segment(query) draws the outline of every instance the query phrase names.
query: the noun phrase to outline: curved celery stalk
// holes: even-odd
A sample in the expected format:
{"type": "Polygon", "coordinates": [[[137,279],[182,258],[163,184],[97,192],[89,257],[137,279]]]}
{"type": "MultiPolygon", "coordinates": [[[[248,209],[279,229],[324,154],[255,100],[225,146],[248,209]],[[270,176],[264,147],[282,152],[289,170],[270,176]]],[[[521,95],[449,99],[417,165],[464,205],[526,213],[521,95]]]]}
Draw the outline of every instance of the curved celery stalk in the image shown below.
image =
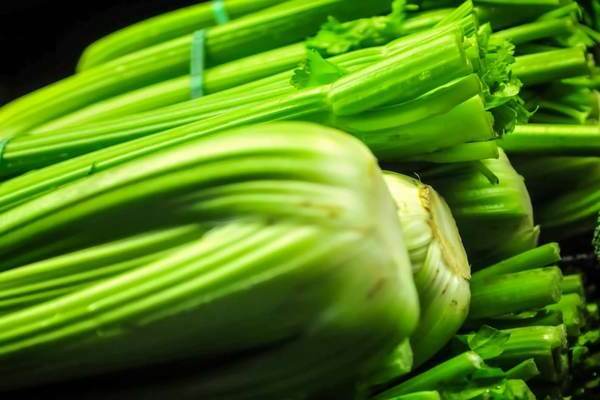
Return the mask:
{"type": "Polygon", "coordinates": [[[562,290],[563,294],[576,294],[583,298],[585,297],[585,288],[583,280],[583,276],[580,274],[572,274],[564,277],[562,284],[562,290]]]}
{"type": "MultiPolygon", "coordinates": [[[[5,106],[0,111],[0,129],[4,138],[17,135],[59,116],[104,99],[157,82],[181,76],[189,71],[192,39],[194,35],[187,35],[125,56],[73,76],[32,93],[5,106]]],[[[316,0],[308,2],[301,0],[290,0],[283,3],[246,16],[224,25],[211,28],[206,33],[206,53],[207,67],[218,65],[277,47],[293,43],[316,32],[321,24],[331,15],[343,20],[372,15],[391,10],[391,0],[377,0],[366,3],[356,0],[316,0]]]]}
{"type": "Polygon", "coordinates": [[[539,268],[558,263],[561,259],[560,250],[558,243],[549,243],[501,261],[493,265],[484,268],[476,272],[472,276],[472,282],[482,279],[496,277],[507,274],[522,272],[530,269],[539,268]]]}
{"type": "Polygon", "coordinates": [[[547,382],[559,382],[567,372],[568,365],[564,365],[563,358],[567,351],[567,338],[566,331],[564,326],[537,326],[531,327],[518,328],[505,330],[510,336],[503,353],[489,363],[502,366],[513,366],[518,363],[533,357],[540,371],[542,379],[547,382]]]}
{"type": "Polygon", "coordinates": [[[418,326],[410,341],[414,356],[414,363],[416,367],[428,360],[447,344],[463,324],[467,316],[471,295],[469,286],[470,268],[464,248],[451,212],[444,200],[430,187],[410,178],[398,174],[386,173],[385,180],[398,208],[398,215],[413,268],[414,277],[422,310],[418,326]]]}
{"type": "Polygon", "coordinates": [[[502,148],[509,154],[535,156],[574,156],[591,157],[600,156],[600,127],[597,125],[569,125],[547,124],[530,124],[518,126],[512,134],[504,136],[499,143],[502,148]]]}
{"type": "Polygon", "coordinates": [[[392,399],[398,396],[409,394],[415,392],[433,390],[443,390],[447,384],[463,379],[484,366],[484,362],[482,358],[474,352],[466,352],[442,363],[414,377],[409,379],[402,383],[375,396],[373,400],[383,400],[392,399]]]}
{"type": "Polygon", "coordinates": [[[507,40],[517,45],[527,43],[546,38],[555,38],[561,36],[572,34],[576,28],[576,21],[571,17],[565,18],[541,20],[499,31],[493,34],[495,37],[507,40]]]}
{"type": "Polygon", "coordinates": [[[582,335],[582,330],[585,326],[585,317],[584,313],[585,305],[585,300],[583,296],[576,293],[564,293],[561,299],[558,303],[546,306],[545,309],[548,312],[555,312],[560,313],[561,316],[569,337],[577,338],[582,335]]]}
{"type": "MultiPolygon", "coordinates": [[[[93,43],[85,49],[78,66],[79,71],[85,70],[139,50],[203,29],[217,25],[215,6],[209,2],[183,8],[151,18],[115,32],[93,43]]],[[[227,14],[230,19],[236,19],[243,16],[283,2],[285,0],[225,0],[223,5],[227,14]]]]}
{"type": "Polygon", "coordinates": [[[472,282],[472,301],[469,313],[469,319],[473,320],[538,309],[550,304],[557,303],[561,297],[561,289],[562,273],[558,267],[549,267],[510,274],[506,274],[496,277],[481,278],[472,282]]]}
{"type": "Polygon", "coordinates": [[[517,57],[513,69],[513,73],[527,86],[554,82],[561,79],[590,74],[590,64],[587,57],[585,49],[575,47],[521,56],[517,57]]]}
{"type": "Polygon", "coordinates": [[[409,14],[407,19],[403,25],[404,32],[409,33],[413,33],[436,26],[451,14],[456,9],[450,8],[445,8],[443,9],[426,11],[409,14]]]}
{"type": "Polygon", "coordinates": [[[0,230],[11,230],[11,235],[2,235],[1,252],[5,257],[55,237],[112,231],[111,241],[115,239],[114,219],[129,226],[129,232],[145,232],[154,225],[168,227],[195,223],[207,233],[165,256],[59,298],[0,317],[0,357],[3,361],[1,389],[6,389],[184,359],[196,359],[197,373],[193,389],[198,398],[236,398],[236,394],[253,394],[258,398],[277,399],[290,392],[309,394],[344,383],[364,371],[412,333],[418,319],[418,299],[393,202],[374,158],[357,140],[329,129],[302,123],[282,123],[213,134],[127,163],[55,190],[3,213],[0,230]],[[235,357],[214,371],[209,361],[223,355],[256,349],[252,357],[235,357]]]}

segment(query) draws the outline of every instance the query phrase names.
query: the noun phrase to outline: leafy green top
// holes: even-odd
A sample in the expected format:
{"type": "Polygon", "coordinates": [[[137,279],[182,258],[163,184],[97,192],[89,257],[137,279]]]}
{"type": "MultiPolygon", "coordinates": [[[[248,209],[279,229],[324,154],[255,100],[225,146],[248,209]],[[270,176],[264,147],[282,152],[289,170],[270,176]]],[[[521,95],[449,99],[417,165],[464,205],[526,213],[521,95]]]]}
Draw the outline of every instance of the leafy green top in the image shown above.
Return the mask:
{"type": "Polygon", "coordinates": [[[303,64],[293,72],[294,74],[291,80],[292,85],[299,89],[315,87],[334,82],[346,74],[347,72],[338,66],[324,59],[318,51],[314,50],[308,50],[307,57],[303,64]]]}
{"type": "Polygon", "coordinates": [[[482,53],[481,60],[481,70],[479,74],[482,80],[486,108],[494,114],[494,128],[500,135],[512,132],[518,123],[526,123],[531,115],[525,106],[525,101],[519,96],[522,85],[520,81],[512,72],[512,66],[515,62],[515,46],[507,40],[491,36],[491,25],[485,24],[479,30],[478,35],[479,45],[482,53]]]}
{"type": "Polygon", "coordinates": [[[402,30],[406,15],[406,0],[395,0],[393,4],[393,10],[391,15],[360,19],[353,21],[343,23],[332,17],[324,24],[316,35],[305,42],[308,49],[316,50],[322,55],[326,57],[336,55],[363,48],[378,46],[382,45],[402,35],[402,30]]]}

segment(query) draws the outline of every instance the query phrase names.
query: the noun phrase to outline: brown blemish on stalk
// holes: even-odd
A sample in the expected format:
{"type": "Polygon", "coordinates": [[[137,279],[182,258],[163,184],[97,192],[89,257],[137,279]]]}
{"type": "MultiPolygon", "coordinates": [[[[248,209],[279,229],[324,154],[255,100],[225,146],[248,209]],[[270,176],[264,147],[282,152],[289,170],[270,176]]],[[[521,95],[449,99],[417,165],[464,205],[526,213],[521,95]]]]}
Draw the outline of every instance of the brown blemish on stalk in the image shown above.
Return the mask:
{"type": "Polygon", "coordinates": [[[369,300],[373,298],[379,292],[384,288],[386,282],[384,278],[380,278],[367,293],[367,299],[369,300]]]}
{"type": "Polygon", "coordinates": [[[446,294],[449,288],[449,284],[446,284],[446,285],[442,291],[441,294],[444,295],[446,294]]]}
{"type": "Polygon", "coordinates": [[[300,208],[304,208],[315,209],[320,210],[324,212],[328,218],[333,219],[339,219],[342,213],[342,209],[338,207],[321,204],[314,203],[309,200],[304,200],[298,204],[300,208]]]}

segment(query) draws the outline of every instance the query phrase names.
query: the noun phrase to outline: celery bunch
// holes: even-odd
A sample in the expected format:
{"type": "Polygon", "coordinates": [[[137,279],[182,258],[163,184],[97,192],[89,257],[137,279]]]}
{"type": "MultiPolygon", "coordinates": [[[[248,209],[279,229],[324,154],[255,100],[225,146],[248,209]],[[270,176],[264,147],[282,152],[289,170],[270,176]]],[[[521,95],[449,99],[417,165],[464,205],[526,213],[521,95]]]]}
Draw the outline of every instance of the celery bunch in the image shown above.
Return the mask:
{"type": "MultiPolygon", "coordinates": [[[[491,114],[487,111],[481,92],[481,80],[472,70],[472,64],[465,49],[467,43],[458,26],[450,25],[398,40],[383,49],[367,49],[367,53],[376,55],[378,61],[349,73],[341,73],[338,66],[326,63],[309,74],[319,83],[299,89],[292,88],[290,92],[274,98],[244,105],[199,121],[137,139],[140,133],[123,131],[116,135],[110,134],[91,137],[83,132],[54,136],[31,135],[15,139],[6,144],[3,168],[5,176],[49,165],[54,165],[8,181],[0,189],[0,208],[6,209],[16,202],[59,184],[63,184],[134,158],[201,136],[210,135],[226,128],[279,119],[302,119],[321,122],[345,130],[361,139],[382,159],[414,159],[443,156],[438,153],[473,142],[491,140],[497,135],[492,126],[491,114]],[[430,78],[425,82],[420,78],[425,74],[430,78]],[[66,158],[72,158],[64,163],[54,163],[66,158]],[[422,38],[429,38],[429,42],[422,43],[422,38]]],[[[295,76],[307,76],[303,69],[295,76]]],[[[463,156],[472,159],[467,151],[463,156]]],[[[323,59],[317,58],[313,62],[318,63],[323,59]]]]}
{"type": "MultiPolygon", "coordinates": [[[[306,58],[307,49],[315,49],[324,56],[330,57],[354,50],[386,44],[392,40],[412,32],[411,23],[405,21],[404,1],[395,0],[391,14],[343,22],[331,17],[327,21],[316,34],[305,41],[268,50],[206,69],[203,73],[203,94],[212,94],[285,71],[293,69],[306,58]]],[[[87,124],[97,121],[104,121],[160,108],[192,100],[192,77],[188,70],[185,75],[159,82],[96,102],[36,127],[29,132],[34,133],[53,132],[59,129],[87,124]]]]}
{"type": "Polygon", "coordinates": [[[42,386],[49,397],[234,399],[485,400],[585,399],[594,397],[600,340],[600,317],[588,276],[561,259],[558,244],[537,245],[541,227],[544,240],[592,230],[598,211],[598,80],[589,49],[600,39],[589,11],[573,0],[377,0],[373,2],[330,0],[227,0],[222,3],[198,5],[146,21],[98,41],[86,50],[76,75],[0,109],[0,328],[0,393],[22,399],[42,386]],[[189,65],[196,29],[205,29],[204,97],[191,99],[189,65]],[[232,21],[217,26],[214,10],[224,4],[232,21]],[[132,377],[117,386],[115,376],[138,373],[151,380],[132,377]],[[93,394],[75,384],[98,383],[93,394]]]}
{"type": "Polygon", "coordinates": [[[53,282],[46,279],[50,274],[59,288],[75,284],[70,293],[28,307],[24,304],[0,317],[0,358],[4,359],[2,390],[188,359],[198,367],[192,390],[201,398],[281,398],[283,393],[312,394],[366,374],[392,348],[412,333],[418,320],[418,303],[409,261],[393,203],[374,158],[358,141],[326,128],[296,123],[284,123],[234,130],[205,137],[124,164],[24,202],[3,214],[0,230],[11,233],[2,237],[3,270],[3,285],[14,288],[19,282],[39,293],[53,282]],[[210,368],[215,358],[229,356],[231,361],[217,368],[210,368]],[[96,264],[81,267],[82,258],[96,264]],[[115,230],[115,220],[123,225],[115,230]]]}
{"type": "MultiPolygon", "coordinates": [[[[0,111],[0,128],[4,138],[25,133],[42,124],[93,103],[145,86],[180,76],[189,72],[192,47],[193,35],[189,34],[133,52],[77,74],[32,93],[5,106],[0,111]]],[[[227,24],[214,27],[206,30],[205,47],[206,67],[214,66],[295,42],[315,33],[328,16],[333,16],[343,21],[390,11],[392,0],[377,0],[366,3],[356,0],[289,0],[235,20],[227,24]]]]}

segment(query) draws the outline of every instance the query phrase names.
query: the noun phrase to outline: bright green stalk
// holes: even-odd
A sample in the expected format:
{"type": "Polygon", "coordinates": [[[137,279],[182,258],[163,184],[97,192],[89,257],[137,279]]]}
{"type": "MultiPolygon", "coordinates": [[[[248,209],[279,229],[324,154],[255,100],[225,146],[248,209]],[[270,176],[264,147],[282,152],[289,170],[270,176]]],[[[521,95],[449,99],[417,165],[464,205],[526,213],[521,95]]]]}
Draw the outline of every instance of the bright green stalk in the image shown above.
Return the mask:
{"type": "Polygon", "coordinates": [[[567,18],[541,20],[517,26],[496,32],[493,36],[507,40],[517,45],[535,41],[547,38],[553,38],[572,34],[575,30],[576,22],[571,16],[567,18]]]}
{"type": "Polygon", "coordinates": [[[411,75],[399,78],[394,75],[398,73],[397,57],[388,59],[352,74],[344,76],[335,82],[328,94],[328,100],[331,105],[332,114],[341,117],[354,115],[374,109],[378,107],[406,102],[414,99],[456,79],[461,78],[472,73],[472,67],[469,63],[464,48],[462,33],[454,32],[452,40],[445,37],[425,46],[408,49],[401,54],[405,65],[401,66],[411,75]],[[426,46],[432,53],[444,40],[448,48],[443,50],[443,54],[438,54],[436,59],[425,53],[426,46]],[[373,86],[375,79],[379,82],[385,82],[386,90],[373,86]],[[423,68],[427,64],[427,79],[423,80],[423,68]],[[408,84],[419,80],[420,85],[408,84]],[[375,78],[364,79],[375,74],[375,78]],[[442,73],[447,74],[444,78],[442,73]]]}
{"type": "Polygon", "coordinates": [[[538,376],[540,372],[536,364],[534,359],[528,359],[517,365],[506,372],[507,378],[512,379],[519,379],[525,381],[532,379],[538,376]]]}
{"type": "Polygon", "coordinates": [[[514,132],[503,137],[500,142],[500,146],[509,154],[529,156],[572,156],[591,157],[600,156],[600,126],[596,125],[573,125],[551,124],[530,124],[517,126],[514,132]]]}
{"type": "Polygon", "coordinates": [[[590,66],[584,48],[574,47],[564,49],[526,55],[517,57],[513,70],[514,74],[522,81],[524,85],[530,86],[545,83],[555,82],[560,79],[590,74],[590,66]]]}
{"type": "Polygon", "coordinates": [[[591,76],[584,76],[566,79],[561,82],[567,85],[577,87],[581,87],[595,89],[600,89],[600,75],[597,73],[600,72],[597,67],[592,69],[592,72],[591,76]]]}
{"type": "MultiPolygon", "coordinates": [[[[553,265],[561,260],[560,249],[558,243],[549,243],[509,258],[475,272],[472,276],[472,281],[502,276],[502,275],[521,272],[532,269],[553,265]]],[[[565,284],[563,279],[563,285],[565,284]]]]}
{"type": "MultiPolygon", "coordinates": [[[[46,122],[92,103],[161,81],[181,76],[189,71],[190,58],[193,35],[187,35],[128,55],[83,72],[30,94],[0,109],[0,127],[3,137],[10,137],[27,131],[46,122]]],[[[377,0],[366,3],[356,0],[317,0],[309,2],[302,0],[290,0],[283,3],[233,21],[227,24],[206,30],[206,66],[210,67],[293,43],[315,33],[328,16],[334,16],[343,21],[390,11],[392,0],[377,0]]]]}
{"type": "Polygon", "coordinates": [[[368,372],[365,379],[368,383],[366,387],[383,385],[396,380],[400,377],[407,375],[414,369],[414,355],[409,338],[398,344],[395,349],[388,354],[382,362],[374,366],[373,370],[368,372]]]}
{"type": "Polygon", "coordinates": [[[421,391],[442,390],[452,383],[461,381],[484,365],[482,358],[474,352],[467,352],[441,363],[426,371],[401,383],[400,384],[377,395],[372,399],[377,400],[389,400],[399,396],[421,391]]]}
{"type": "Polygon", "coordinates": [[[533,358],[540,371],[542,379],[547,382],[559,382],[567,372],[568,366],[564,365],[562,358],[567,349],[567,340],[566,331],[563,326],[551,327],[540,326],[536,327],[529,327],[510,329],[503,331],[510,334],[510,339],[506,342],[503,353],[492,360],[487,361],[491,364],[502,366],[513,366],[527,359],[533,358]]]}
{"type": "Polygon", "coordinates": [[[562,274],[559,268],[555,267],[538,269],[475,280],[472,284],[472,300],[468,319],[475,320],[536,309],[558,302],[561,297],[561,288],[562,274]]]}
{"type": "MultiPolygon", "coordinates": [[[[443,132],[464,132],[463,142],[491,139],[495,136],[490,115],[486,113],[484,104],[480,96],[476,95],[453,108],[449,112],[411,123],[377,131],[363,131],[355,128],[351,125],[336,119],[333,123],[327,122],[327,125],[338,127],[348,131],[368,145],[381,161],[406,161],[435,159],[443,149],[453,147],[451,142],[456,143],[457,136],[453,135],[444,135],[443,132]],[[423,155],[425,157],[415,157],[416,154],[423,155]]],[[[433,104],[427,99],[420,99],[413,102],[424,107],[433,104]]],[[[473,155],[469,154],[459,158],[460,161],[464,161],[473,155]]],[[[370,118],[364,118],[362,124],[369,122],[370,118]]],[[[456,91],[456,95],[464,94],[464,91],[456,91]]],[[[448,99],[444,96],[439,99],[444,102],[448,99]]],[[[486,153],[489,147],[485,147],[486,153]]],[[[458,152],[458,156],[464,155],[458,152]]],[[[411,107],[410,103],[405,105],[411,107]]]]}
{"type": "Polygon", "coordinates": [[[431,28],[437,25],[455,10],[455,8],[445,8],[443,9],[417,12],[408,14],[407,17],[408,17],[403,26],[404,31],[408,33],[412,33],[431,28]]]}
{"type": "Polygon", "coordinates": [[[583,281],[583,276],[580,274],[572,274],[564,277],[562,284],[562,290],[563,294],[577,294],[583,297],[585,296],[585,289],[583,281]]]}
{"type": "Polygon", "coordinates": [[[465,321],[469,309],[470,297],[469,281],[470,275],[470,267],[454,219],[445,201],[430,187],[410,178],[397,174],[388,173],[385,177],[388,186],[398,208],[398,215],[413,268],[414,279],[419,293],[421,312],[419,324],[411,339],[415,365],[420,365],[429,359],[448,343],[465,321]]]}
{"type": "Polygon", "coordinates": [[[222,354],[264,347],[250,358],[235,359],[215,372],[209,368],[197,372],[190,393],[199,398],[238,398],[251,395],[256,398],[279,399],[286,393],[309,394],[346,382],[364,371],[412,332],[418,320],[418,300],[394,205],[373,157],[358,141],[328,129],[306,124],[281,123],[207,136],[119,166],[28,201],[3,214],[0,230],[11,230],[0,247],[5,255],[57,237],[98,235],[108,231],[115,240],[114,220],[120,221],[132,231],[147,232],[152,225],[197,224],[208,233],[164,258],[49,302],[0,317],[0,356],[4,361],[2,389],[196,357],[199,366],[222,354]]]}
{"type": "Polygon", "coordinates": [[[448,166],[433,168],[429,171],[419,172],[422,179],[441,193],[450,206],[459,228],[469,259],[473,266],[481,267],[510,257],[536,247],[538,230],[533,223],[533,211],[530,199],[522,177],[516,172],[502,151],[499,159],[492,159],[461,166],[448,166]],[[483,172],[489,173],[489,179],[483,172]]]}
{"type": "Polygon", "coordinates": [[[585,319],[584,315],[585,301],[583,297],[578,294],[573,293],[569,294],[564,294],[557,304],[546,306],[547,311],[555,311],[561,313],[565,327],[566,327],[567,333],[570,337],[579,337],[581,334],[581,330],[585,325],[585,319]]]}

